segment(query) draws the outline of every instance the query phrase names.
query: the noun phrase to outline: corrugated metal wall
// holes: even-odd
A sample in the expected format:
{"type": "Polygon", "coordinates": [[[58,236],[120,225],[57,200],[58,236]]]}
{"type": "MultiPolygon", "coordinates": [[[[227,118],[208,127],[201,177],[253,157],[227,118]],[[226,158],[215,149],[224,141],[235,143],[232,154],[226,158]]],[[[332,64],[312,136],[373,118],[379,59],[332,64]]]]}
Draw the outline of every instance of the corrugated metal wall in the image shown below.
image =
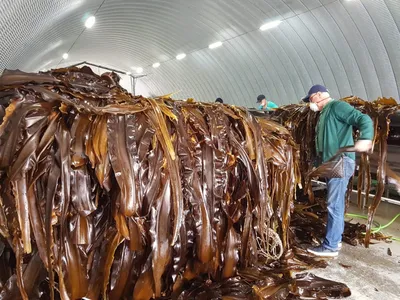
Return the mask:
{"type": "Polygon", "coordinates": [[[192,97],[204,101],[214,101],[216,97],[221,97],[228,103],[253,107],[258,94],[262,93],[279,104],[297,103],[313,83],[326,84],[335,98],[354,94],[366,99],[374,99],[380,96],[399,98],[400,72],[400,1],[394,0],[178,0],[0,0],[0,69],[8,68],[34,71],[68,65],[85,60],[132,72],[131,67],[143,67],[146,77],[140,79],[139,91],[152,95],[160,95],[178,91],[176,98],[192,97]],[[276,20],[284,21],[277,27],[266,31],[258,30],[263,23],[276,20]],[[92,29],[85,29],[84,22],[89,15],[96,15],[96,23],[92,29]],[[211,51],[207,45],[217,41],[224,41],[222,46],[211,51]],[[187,58],[178,61],[174,58],[178,53],[187,53],[187,58]],[[70,53],[68,60],[61,60],[64,52],[70,53]],[[156,61],[162,65],[156,69],[151,67],[156,61]]]}

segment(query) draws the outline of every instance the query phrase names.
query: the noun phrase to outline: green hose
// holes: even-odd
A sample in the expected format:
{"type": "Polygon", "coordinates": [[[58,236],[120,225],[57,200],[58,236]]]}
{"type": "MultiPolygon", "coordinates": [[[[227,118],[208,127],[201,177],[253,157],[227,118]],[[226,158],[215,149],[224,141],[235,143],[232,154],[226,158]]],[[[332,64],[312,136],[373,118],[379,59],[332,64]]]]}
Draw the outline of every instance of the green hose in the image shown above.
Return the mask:
{"type": "MultiPolygon", "coordinates": [[[[382,230],[390,226],[400,215],[400,213],[396,215],[390,222],[383,226],[378,223],[379,226],[377,227],[372,228],[371,232],[374,233],[380,232],[382,230]]],[[[368,217],[364,215],[360,215],[356,214],[347,213],[346,216],[351,217],[355,217],[365,219],[366,219],[367,221],[368,217]]],[[[396,241],[400,241],[400,238],[392,237],[389,239],[396,241]]]]}
{"type": "MultiPolygon", "coordinates": [[[[382,228],[382,226],[377,222],[375,221],[373,222],[375,226],[376,226],[378,227],[373,227],[372,229],[372,233],[374,233],[379,232],[382,228]]],[[[345,215],[349,217],[354,217],[361,218],[367,220],[368,220],[368,216],[355,214],[354,214],[349,213],[345,215]]]]}

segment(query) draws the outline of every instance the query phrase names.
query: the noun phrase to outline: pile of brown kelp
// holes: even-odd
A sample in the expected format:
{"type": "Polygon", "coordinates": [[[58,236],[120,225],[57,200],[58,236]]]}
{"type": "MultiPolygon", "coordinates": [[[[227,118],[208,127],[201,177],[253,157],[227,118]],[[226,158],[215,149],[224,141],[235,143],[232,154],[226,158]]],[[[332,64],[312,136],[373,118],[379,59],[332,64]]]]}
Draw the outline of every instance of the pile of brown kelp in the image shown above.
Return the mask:
{"type": "Polygon", "coordinates": [[[224,296],[247,299],[254,296],[275,299],[296,299],[300,294],[319,298],[328,295],[345,296],[350,294],[346,286],[305,275],[291,280],[290,270],[304,270],[311,266],[325,266],[324,262],[316,262],[300,249],[290,250],[288,228],[299,172],[296,146],[287,130],[274,122],[256,119],[244,109],[225,105],[133,97],[119,86],[116,73],[95,75],[89,67],[54,70],[40,75],[7,70],[0,78],[0,102],[2,106],[0,139],[0,299],[148,299],[153,298],[212,299],[224,296]],[[305,288],[311,280],[314,285],[305,288]]]}
{"type": "MultiPolygon", "coordinates": [[[[387,140],[389,132],[390,121],[389,117],[400,108],[394,99],[379,98],[378,100],[371,102],[365,101],[356,97],[349,97],[341,100],[347,102],[362,112],[369,115],[373,120],[375,128],[375,134],[374,138],[375,152],[371,155],[364,153],[358,163],[359,167],[358,172],[358,203],[361,207],[363,191],[368,196],[371,188],[371,163],[375,163],[377,167],[377,180],[378,184],[376,193],[372,202],[369,207],[369,212],[364,243],[367,247],[369,245],[371,236],[371,228],[374,216],[383,194],[387,176],[390,182],[400,187],[400,177],[390,169],[386,162],[387,158],[387,140]]],[[[308,194],[311,203],[314,203],[314,195],[311,189],[311,178],[308,176],[314,167],[314,162],[316,158],[315,147],[315,130],[319,117],[319,113],[312,112],[308,105],[289,105],[280,108],[273,112],[271,118],[285,126],[291,133],[296,143],[300,145],[300,161],[301,179],[302,185],[308,194]]],[[[351,178],[349,185],[349,191],[347,194],[347,203],[348,205],[351,193],[350,193],[353,183],[351,178]]],[[[356,139],[358,134],[356,130],[354,134],[356,139]]]]}

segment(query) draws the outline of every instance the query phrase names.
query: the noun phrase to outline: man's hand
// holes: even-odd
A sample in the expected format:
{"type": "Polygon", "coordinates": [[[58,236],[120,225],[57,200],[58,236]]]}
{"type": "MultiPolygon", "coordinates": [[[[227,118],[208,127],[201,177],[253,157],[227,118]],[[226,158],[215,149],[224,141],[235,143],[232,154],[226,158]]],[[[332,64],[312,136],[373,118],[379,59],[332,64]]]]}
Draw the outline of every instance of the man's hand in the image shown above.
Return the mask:
{"type": "Polygon", "coordinates": [[[348,150],[348,152],[360,152],[358,153],[367,152],[371,152],[373,145],[372,141],[370,140],[358,140],[352,148],[351,146],[348,150]]]}

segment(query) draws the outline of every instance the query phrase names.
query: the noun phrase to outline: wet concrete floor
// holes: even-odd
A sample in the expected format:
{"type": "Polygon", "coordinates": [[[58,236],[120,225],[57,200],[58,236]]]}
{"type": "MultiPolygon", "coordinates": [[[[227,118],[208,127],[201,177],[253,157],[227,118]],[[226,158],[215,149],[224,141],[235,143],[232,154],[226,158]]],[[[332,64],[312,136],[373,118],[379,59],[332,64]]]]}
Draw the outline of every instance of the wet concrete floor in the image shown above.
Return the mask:
{"type": "MultiPolygon", "coordinates": [[[[368,249],[361,245],[355,247],[344,243],[338,258],[333,259],[329,261],[329,266],[325,269],[319,269],[311,270],[315,275],[336,281],[342,282],[347,284],[351,290],[352,296],[345,299],[350,300],[393,300],[400,299],[400,242],[395,242],[390,243],[373,241],[374,243],[368,249]]],[[[400,212],[400,206],[386,203],[381,203],[377,211],[375,220],[382,225],[387,224],[390,220],[400,212]]],[[[400,216],[391,226],[381,231],[385,234],[400,238],[400,216]]],[[[358,209],[356,205],[351,205],[348,212],[363,215],[367,215],[367,210],[358,209]]],[[[363,219],[352,218],[354,222],[366,223],[363,219]]]]}

